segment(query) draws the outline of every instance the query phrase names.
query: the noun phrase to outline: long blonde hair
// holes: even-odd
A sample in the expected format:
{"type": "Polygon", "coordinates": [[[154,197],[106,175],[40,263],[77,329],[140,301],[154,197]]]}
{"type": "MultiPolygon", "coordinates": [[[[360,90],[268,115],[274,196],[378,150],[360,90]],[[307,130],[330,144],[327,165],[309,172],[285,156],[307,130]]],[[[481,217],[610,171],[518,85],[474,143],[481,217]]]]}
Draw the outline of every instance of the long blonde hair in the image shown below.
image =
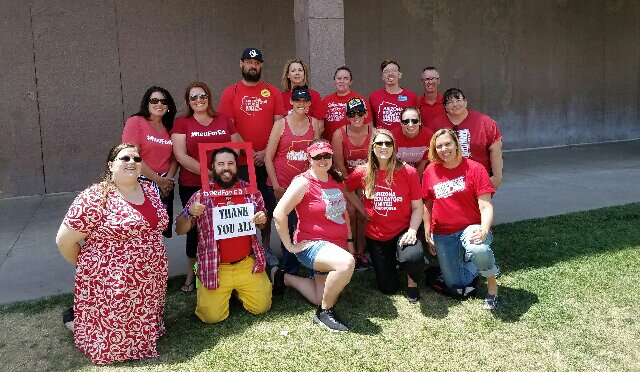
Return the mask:
{"type": "Polygon", "coordinates": [[[393,143],[393,149],[392,154],[388,162],[387,171],[388,169],[387,175],[385,180],[388,186],[392,186],[393,182],[394,171],[400,169],[404,164],[401,160],[397,158],[397,149],[395,140],[392,134],[389,130],[381,128],[377,128],[373,130],[370,140],[368,150],[368,160],[366,166],[364,195],[369,199],[374,199],[377,176],[377,172],[380,168],[379,162],[374,152],[375,139],[379,133],[390,138],[393,143]]]}
{"type": "Polygon", "coordinates": [[[307,65],[300,59],[296,58],[297,59],[291,59],[287,61],[284,67],[282,78],[282,84],[285,90],[292,90],[292,84],[290,79],[288,76],[288,71],[292,63],[297,63],[302,66],[304,73],[304,78],[303,85],[309,85],[309,69],[307,65]]]}

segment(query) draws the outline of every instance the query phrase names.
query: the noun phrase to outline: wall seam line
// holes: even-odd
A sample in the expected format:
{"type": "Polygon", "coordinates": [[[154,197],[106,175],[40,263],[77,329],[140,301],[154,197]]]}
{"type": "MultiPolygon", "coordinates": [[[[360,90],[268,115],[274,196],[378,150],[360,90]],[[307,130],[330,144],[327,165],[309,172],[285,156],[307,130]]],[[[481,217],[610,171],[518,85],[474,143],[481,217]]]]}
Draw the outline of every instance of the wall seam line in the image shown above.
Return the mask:
{"type": "Polygon", "coordinates": [[[123,88],[122,69],[121,56],[119,36],[119,27],[117,7],[117,0],[114,0],[113,4],[114,4],[115,25],[116,27],[116,43],[118,59],[118,66],[119,80],[120,84],[122,117],[123,124],[125,120],[124,103],[124,92],[123,88]]]}
{"type": "Polygon", "coordinates": [[[30,1],[29,4],[30,26],[32,40],[32,49],[34,69],[34,77],[36,101],[36,105],[38,116],[38,124],[40,144],[40,153],[41,157],[42,171],[44,194],[48,193],[47,192],[47,186],[45,168],[45,164],[43,144],[42,126],[41,119],[41,115],[39,103],[39,93],[38,78],[36,60],[35,37],[33,25],[33,15],[32,4],[30,1]]]}

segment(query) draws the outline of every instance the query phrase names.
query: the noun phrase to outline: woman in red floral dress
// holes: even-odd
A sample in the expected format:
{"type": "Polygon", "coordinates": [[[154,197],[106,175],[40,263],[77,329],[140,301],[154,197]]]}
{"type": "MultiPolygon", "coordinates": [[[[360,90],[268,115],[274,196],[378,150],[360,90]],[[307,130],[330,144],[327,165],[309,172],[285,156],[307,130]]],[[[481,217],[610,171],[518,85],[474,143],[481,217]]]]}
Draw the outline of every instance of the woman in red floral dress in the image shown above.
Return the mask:
{"type": "Polygon", "coordinates": [[[104,180],[93,185],[78,195],[66,215],[56,237],[56,242],[64,258],[76,266],[74,301],[74,339],[77,346],[97,364],[105,364],[127,360],[157,357],[156,342],[164,333],[163,315],[168,274],[167,261],[162,233],[168,223],[168,215],[155,189],[149,183],[137,181],[141,171],[141,158],[135,146],[130,144],[120,144],[110,150],[104,180]]]}

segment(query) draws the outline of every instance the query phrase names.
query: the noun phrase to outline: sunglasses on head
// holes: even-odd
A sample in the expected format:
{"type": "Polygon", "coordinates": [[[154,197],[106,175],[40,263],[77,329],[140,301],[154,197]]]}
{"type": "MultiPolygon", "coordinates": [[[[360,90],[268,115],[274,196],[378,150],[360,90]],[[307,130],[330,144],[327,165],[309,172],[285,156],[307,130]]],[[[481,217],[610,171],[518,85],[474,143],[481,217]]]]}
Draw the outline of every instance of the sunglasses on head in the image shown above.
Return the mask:
{"type": "Polygon", "coordinates": [[[352,118],[356,117],[356,115],[360,117],[362,117],[366,115],[366,111],[354,111],[347,113],[347,117],[352,118]]]}
{"type": "Polygon", "coordinates": [[[136,163],[140,163],[142,160],[143,159],[139,156],[135,156],[131,157],[127,155],[126,155],[119,158],[117,159],[127,163],[131,161],[132,160],[136,163]]]}
{"type": "Polygon", "coordinates": [[[393,147],[393,141],[389,141],[391,140],[387,141],[376,141],[375,140],[374,145],[378,147],[382,147],[384,145],[386,147],[393,147]]]}
{"type": "Polygon", "coordinates": [[[418,119],[404,119],[400,122],[404,125],[409,125],[410,123],[414,124],[414,125],[419,123],[421,121],[418,119]]]}
{"type": "Polygon", "coordinates": [[[150,97],[149,102],[148,100],[149,104],[156,104],[160,103],[163,105],[168,105],[168,101],[167,99],[151,98],[150,97]]]}
{"type": "Polygon", "coordinates": [[[324,153],[326,154],[321,154],[311,157],[314,161],[315,160],[327,159],[327,160],[332,158],[332,154],[328,153],[324,153]]]}
{"type": "Polygon", "coordinates": [[[207,100],[208,96],[209,98],[208,94],[204,93],[200,94],[198,94],[190,95],[189,98],[190,101],[195,101],[199,98],[203,100],[207,100]]]}

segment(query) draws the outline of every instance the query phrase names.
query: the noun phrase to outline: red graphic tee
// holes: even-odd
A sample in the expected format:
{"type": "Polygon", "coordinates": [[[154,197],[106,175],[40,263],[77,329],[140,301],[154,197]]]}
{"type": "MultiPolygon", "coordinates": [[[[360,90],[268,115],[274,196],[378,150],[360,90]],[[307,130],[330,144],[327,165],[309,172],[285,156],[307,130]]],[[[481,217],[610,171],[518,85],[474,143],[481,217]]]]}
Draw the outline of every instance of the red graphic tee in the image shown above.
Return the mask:
{"type": "MultiPolygon", "coordinates": [[[[377,177],[374,198],[370,199],[365,196],[363,202],[366,211],[370,218],[366,226],[365,235],[370,238],[380,241],[388,241],[409,227],[411,214],[411,200],[422,200],[422,193],[417,172],[414,167],[404,164],[401,169],[395,171],[392,184],[388,185],[386,181],[387,171],[377,171],[377,177]]],[[[348,190],[364,189],[365,185],[364,180],[367,166],[359,166],[348,176],[345,185],[348,190]]]]}
{"type": "Polygon", "coordinates": [[[401,93],[395,94],[388,93],[385,88],[372,92],[369,98],[370,105],[373,110],[374,125],[379,128],[384,128],[390,130],[400,127],[400,112],[406,107],[418,107],[418,99],[416,94],[412,91],[404,88],[401,93]]]}
{"type": "Polygon", "coordinates": [[[431,138],[433,134],[429,129],[422,127],[419,131],[417,136],[413,138],[409,138],[404,135],[401,128],[397,128],[391,131],[396,142],[398,159],[408,163],[414,167],[417,167],[418,163],[424,160],[428,160],[428,152],[431,138]]]}
{"type": "Polygon", "coordinates": [[[461,163],[454,169],[445,168],[442,164],[429,164],[425,170],[422,181],[423,198],[433,200],[433,206],[431,220],[431,231],[436,234],[453,234],[473,224],[481,224],[480,213],[477,199],[480,195],[495,192],[487,172],[481,164],[472,160],[463,158],[461,163]]]}
{"type": "Polygon", "coordinates": [[[169,171],[172,152],[172,142],[169,134],[163,126],[161,131],[155,130],[147,120],[141,116],[133,116],[126,121],[122,136],[122,142],[134,144],[139,148],[140,154],[146,164],[156,173],[161,174],[169,171]]]}
{"type": "MultiPolygon", "coordinates": [[[[309,168],[308,157],[306,150],[309,144],[314,138],[314,131],[310,122],[307,131],[302,136],[298,136],[292,133],[286,116],[283,121],[285,121],[283,133],[280,139],[273,161],[277,179],[279,186],[286,189],[290,184],[293,178],[299,174],[305,171],[309,168]]],[[[270,180],[267,180],[267,184],[272,186],[270,180]]]]}
{"type": "Polygon", "coordinates": [[[342,96],[337,95],[337,93],[334,93],[325,97],[317,109],[315,116],[316,118],[324,120],[324,132],[322,137],[330,141],[333,137],[333,133],[340,128],[347,125],[346,110],[346,103],[352,98],[360,98],[367,103],[367,114],[364,121],[366,123],[371,122],[371,108],[366,98],[361,95],[351,91],[349,94],[342,96]]]}

